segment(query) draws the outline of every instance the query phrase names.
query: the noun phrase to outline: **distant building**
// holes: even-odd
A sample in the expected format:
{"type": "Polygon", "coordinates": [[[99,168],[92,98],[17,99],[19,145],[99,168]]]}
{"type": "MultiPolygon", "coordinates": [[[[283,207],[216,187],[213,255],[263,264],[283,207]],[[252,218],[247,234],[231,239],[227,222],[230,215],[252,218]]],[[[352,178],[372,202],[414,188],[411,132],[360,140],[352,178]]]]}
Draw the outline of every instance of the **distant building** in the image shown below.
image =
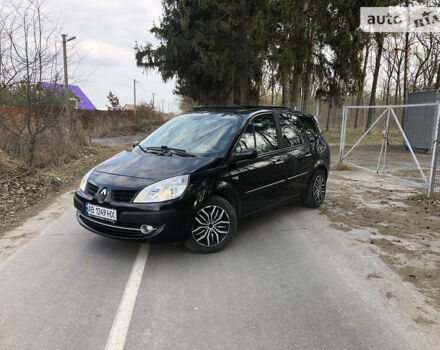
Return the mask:
{"type": "Polygon", "coordinates": [[[125,104],[123,108],[123,110],[130,110],[134,111],[135,109],[135,108],[134,104],[125,104]]]}
{"type": "MultiPolygon", "coordinates": [[[[68,87],[71,92],[75,95],[78,101],[77,102],[77,108],[83,110],[96,110],[96,108],[93,104],[89,99],[79,87],[75,85],[69,85],[68,87]]],[[[42,87],[55,90],[61,91],[65,88],[63,84],[58,84],[42,82],[41,85],[42,87]]]]}

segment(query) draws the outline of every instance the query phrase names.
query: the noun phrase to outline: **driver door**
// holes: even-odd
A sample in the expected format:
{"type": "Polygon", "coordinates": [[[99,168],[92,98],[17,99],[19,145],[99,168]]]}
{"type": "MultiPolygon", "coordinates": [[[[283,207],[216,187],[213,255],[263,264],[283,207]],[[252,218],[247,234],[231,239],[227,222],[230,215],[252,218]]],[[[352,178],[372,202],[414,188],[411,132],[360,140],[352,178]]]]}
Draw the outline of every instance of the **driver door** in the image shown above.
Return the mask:
{"type": "Polygon", "coordinates": [[[242,202],[242,215],[248,215],[286,200],[290,194],[286,179],[292,170],[289,156],[285,154],[285,151],[279,148],[279,131],[273,114],[265,114],[254,117],[250,122],[236,145],[236,153],[247,148],[255,148],[258,154],[257,158],[237,162],[230,171],[231,181],[241,194],[242,202]]]}

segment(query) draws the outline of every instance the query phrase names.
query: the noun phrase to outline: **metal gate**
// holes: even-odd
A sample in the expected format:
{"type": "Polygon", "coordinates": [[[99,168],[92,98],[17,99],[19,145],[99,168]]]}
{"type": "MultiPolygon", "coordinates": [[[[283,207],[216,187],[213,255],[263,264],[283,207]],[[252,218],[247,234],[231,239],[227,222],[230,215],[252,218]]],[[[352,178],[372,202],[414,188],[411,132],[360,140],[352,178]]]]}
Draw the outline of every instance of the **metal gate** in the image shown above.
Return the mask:
{"type": "Polygon", "coordinates": [[[379,174],[380,172],[384,175],[404,181],[416,187],[427,189],[428,198],[432,196],[438,191],[440,194],[440,188],[436,189],[436,175],[439,153],[440,111],[440,103],[424,103],[422,104],[393,105],[377,106],[344,106],[343,110],[339,162],[342,163],[344,162],[350,165],[379,174]],[[435,119],[433,136],[432,155],[429,172],[429,176],[426,176],[406,135],[396,114],[395,110],[399,108],[419,108],[429,106],[437,106],[435,119]],[[386,171],[387,157],[387,150],[389,142],[390,122],[392,118],[395,122],[404,140],[404,144],[409,151],[422,180],[422,183],[408,180],[391,174],[386,171]],[[346,160],[346,159],[360,144],[370,133],[383,118],[387,118],[383,132],[383,136],[376,169],[375,171],[346,160]],[[347,126],[347,117],[349,109],[384,109],[381,113],[374,121],[365,132],[346,153],[345,146],[347,126]]]}

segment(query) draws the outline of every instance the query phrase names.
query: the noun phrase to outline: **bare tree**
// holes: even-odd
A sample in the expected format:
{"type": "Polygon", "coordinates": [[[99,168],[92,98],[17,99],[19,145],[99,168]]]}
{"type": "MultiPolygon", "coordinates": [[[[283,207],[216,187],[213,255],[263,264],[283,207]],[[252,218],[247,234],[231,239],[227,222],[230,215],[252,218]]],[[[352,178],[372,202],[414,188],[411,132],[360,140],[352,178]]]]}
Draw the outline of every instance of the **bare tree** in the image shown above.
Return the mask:
{"type": "Polygon", "coordinates": [[[65,128],[57,134],[65,132],[67,128],[60,123],[62,105],[58,103],[60,92],[55,89],[52,91],[42,86],[41,82],[55,82],[59,74],[56,65],[59,55],[58,45],[59,29],[57,21],[50,20],[44,13],[41,1],[37,0],[25,0],[18,3],[10,2],[3,5],[1,16],[5,19],[0,26],[1,68],[0,80],[3,103],[14,104],[25,109],[24,118],[15,119],[13,123],[8,116],[1,116],[0,121],[11,137],[10,142],[2,146],[11,152],[25,154],[30,167],[34,166],[35,155],[38,142],[47,141],[42,137],[48,128],[56,127],[65,128]]]}
{"type": "Polygon", "coordinates": [[[434,79],[438,72],[438,68],[440,56],[440,43],[438,34],[434,33],[419,33],[415,35],[417,40],[414,46],[413,60],[411,66],[410,72],[411,78],[411,84],[413,91],[428,89],[434,87],[434,79]]]}

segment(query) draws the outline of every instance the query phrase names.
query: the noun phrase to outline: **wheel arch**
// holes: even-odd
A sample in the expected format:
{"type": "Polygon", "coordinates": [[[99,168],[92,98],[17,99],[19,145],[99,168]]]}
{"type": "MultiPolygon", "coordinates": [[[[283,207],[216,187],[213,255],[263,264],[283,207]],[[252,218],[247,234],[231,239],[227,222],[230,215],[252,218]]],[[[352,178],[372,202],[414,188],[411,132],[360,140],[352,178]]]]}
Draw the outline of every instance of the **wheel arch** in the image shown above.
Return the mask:
{"type": "Polygon", "coordinates": [[[219,181],[216,185],[215,189],[212,194],[212,195],[216,195],[221,197],[228,201],[233,207],[235,210],[238,218],[240,216],[241,208],[241,204],[240,197],[237,190],[229,183],[225,181],[219,181]]]}
{"type": "Polygon", "coordinates": [[[329,170],[327,166],[324,162],[318,161],[315,165],[312,173],[318,170],[323,170],[325,173],[326,179],[328,178],[329,170]]]}

